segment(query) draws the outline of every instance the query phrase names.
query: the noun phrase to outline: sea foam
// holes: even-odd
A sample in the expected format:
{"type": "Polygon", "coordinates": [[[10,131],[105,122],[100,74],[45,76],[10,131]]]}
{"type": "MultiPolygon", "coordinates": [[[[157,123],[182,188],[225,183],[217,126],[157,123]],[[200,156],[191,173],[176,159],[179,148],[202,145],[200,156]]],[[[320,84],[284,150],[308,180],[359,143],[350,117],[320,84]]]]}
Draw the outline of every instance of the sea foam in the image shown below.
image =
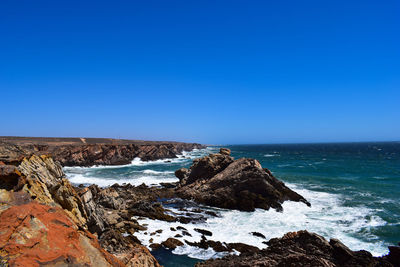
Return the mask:
{"type": "MultiPolygon", "coordinates": [[[[182,224],[178,222],[169,223],[162,221],[147,219],[140,220],[140,224],[147,224],[148,230],[134,233],[146,246],[150,245],[149,239],[153,238],[153,243],[160,243],[180,232],[171,231],[169,227],[183,226],[193,237],[186,236],[176,239],[200,242],[202,236],[193,229],[196,228],[206,229],[213,233],[209,240],[225,242],[239,242],[263,248],[267,246],[262,242],[273,238],[283,236],[286,232],[305,230],[317,233],[327,238],[337,238],[353,250],[367,250],[376,256],[387,253],[387,244],[378,241],[378,238],[371,233],[371,228],[386,225],[385,221],[379,217],[373,215],[373,210],[365,207],[343,207],[340,195],[322,192],[311,191],[289,183],[289,186],[298,192],[311,202],[313,206],[309,207],[302,203],[286,201],[282,204],[284,212],[278,212],[272,209],[268,210],[257,209],[253,212],[207,208],[217,213],[219,217],[209,217],[205,223],[196,223],[182,224]],[[258,232],[264,235],[266,239],[254,236],[250,232],[258,232]],[[149,234],[160,229],[164,231],[160,234],[150,236],[149,234]]],[[[224,256],[211,250],[206,251],[186,245],[174,250],[173,253],[180,254],[186,254],[191,257],[202,259],[224,256]]],[[[179,213],[179,209],[169,208],[175,213],[179,213]]]]}

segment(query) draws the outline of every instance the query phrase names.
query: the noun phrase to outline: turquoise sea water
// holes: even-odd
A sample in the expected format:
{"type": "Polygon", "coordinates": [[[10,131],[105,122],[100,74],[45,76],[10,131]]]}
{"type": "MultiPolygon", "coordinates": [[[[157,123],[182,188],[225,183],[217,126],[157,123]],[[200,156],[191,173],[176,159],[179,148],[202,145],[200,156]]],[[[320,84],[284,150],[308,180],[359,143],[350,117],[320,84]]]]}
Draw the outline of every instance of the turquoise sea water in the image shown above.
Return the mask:
{"type": "MultiPolygon", "coordinates": [[[[295,231],[303,229],[315,232],[328,238],[337,237],[352,249],[365,249],[371,251],[375,256],[387,253],[387,245],[393,245],[400,242],[400,159],[400,142],[384,143],[302,144],[278,145],[242,145],[228,146],[232,151],[232,156],[236,158],[247,157],[258,159],[263,166],[271,170],[274,175],[311,202],[311,209],[301,203],[284,202],[284,212],[257,210],[253,213],[209,208],[220,216],[199,224],[182,225],[192,233],[191,241],[199,241],[201,236],[192,231],[194,227],[207,229],[213,232],[211,239],[226,242],[241,242],[265,248],[260,239],[251,235],[252,230],[262,233],[268,238],[278,237],[289,231],[295,231]]],[[[173,172],[178,168],[190,166],[192,159],[209,153],[218,151],[219,147],[209,147],[208,149],[185,153],[177,159],[146,162],[135,159],[131,164],[123,166],[80,168],[65,168],[66,173],[73,183],[96,183],[102,186],[126,182],[137,184],[145,183],[155,185],[159,183],[176,181],[173,172]]],[[[142,222],[148,224],[149,232],[159,229],[164,229],[163,233],[153,237],[156,242],[160,242],[175,234],[167,231],[172,226],[177,227],[178,223],[168,223],[146,219],[142,222]]],[[[223,256],[210,250],[206,251],[187,246],[176,249],[173,253],[199,259],[223,256]]],[[[170,252],[163,250],[155,253],[162,263],[173,266],[174,256],[170,252]]],[[[193,260],[185,256],[174,258],[182,266],[193,266],[193,260]]],[[[136,235],[145,245],[149,244],[147,232],[140,232],[136,235]]]]}

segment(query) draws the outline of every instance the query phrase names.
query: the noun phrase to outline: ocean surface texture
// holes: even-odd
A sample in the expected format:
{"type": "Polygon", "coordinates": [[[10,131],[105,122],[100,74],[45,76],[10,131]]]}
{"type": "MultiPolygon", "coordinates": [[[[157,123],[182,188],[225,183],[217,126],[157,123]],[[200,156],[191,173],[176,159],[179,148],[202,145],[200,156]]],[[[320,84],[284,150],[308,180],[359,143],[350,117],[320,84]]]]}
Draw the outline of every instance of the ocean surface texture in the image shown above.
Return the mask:
{"type": "MultiPolygon", "coordinates": [[[[263,167],[270,169],[277,178],[285,182],[288,186],[302,195],[312,204],[311,208],[302,203],[288,202],[283,203],[284,212],[258,210],[251,212],[232,211],[214,208],[205,208],[217,213],[219,217],[209,217],[205,222],[183,225],[193,236],[184,238],[190,241],[199,241],[201,235],[192,229],[197,228],[208,229],[214,233],[209,239],[225,242],[240,242],[265,248],[264,240],[251,234],[251,232],[260,232],[268,239],[281,236],[287,232],[305,229],[320,234],[327,238],[337,238],[353,250],[365,249],[377,256],[387,253],[387,246],[400,243],[400,158],[400,142],[384,143],[302,144],[278,145],[246,145],[224,146],[232,149],[232,156],[236,158],[246,157],[258,159],[263,167]]],[[[146,162],[136,159],[129,165],[122,166],[70,167],[64,168],[68,178],[75,184],[95,184],[106,186],[116,183],[123,183],[157,185],[161,182],[174,182],[178,180],[174,175],[174,171],[182,167],[189,167],[193,159],[219,150],[219,147],[210,147],[206,149],[183,153],[179,158],[146,162]]],[[[164,266],[192,266],[196,259],[205,259],[223,256],[210,249],[205,250],[185,245],[174,250],[172,254],[165,250],[153,252],[164,266]]],[[[135,234],[145,245],[149,245],[149,233],[162,228],[162,233],[152,237],[157,244],[176,234],[170,231],[170,227],[178,227],[180,223],[169,223],[155,220],[145,219],[139,222],[148,224],[148,230],[135,234]]],[[[177,206],[171,205],[167,207],[176,213],[180,212],[177,206]]],[[[196,208],[196,203],[185,202],[185,207],[196,208]]]]}

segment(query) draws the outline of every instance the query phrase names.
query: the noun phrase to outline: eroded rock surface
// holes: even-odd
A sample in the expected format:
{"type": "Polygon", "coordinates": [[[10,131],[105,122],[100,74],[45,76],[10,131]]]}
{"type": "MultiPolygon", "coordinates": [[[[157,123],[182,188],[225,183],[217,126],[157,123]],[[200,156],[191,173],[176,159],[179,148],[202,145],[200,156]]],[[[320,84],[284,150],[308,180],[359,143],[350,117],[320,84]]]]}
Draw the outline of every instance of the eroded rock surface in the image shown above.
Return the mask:
{"type": "Polygon", "coordinates": [[[373,257],[368,251],[352,251],[339,241],[333,238],[329,242],[321,236],[305,231],[286,233],[282,238],[275,238],[268,241],[268,248],[262,250],[245,252],[238,256],[231,255],[221,259],[209,260],[202,263],[198,263],[196,267],[239,266],[246,267],[269,266],[298,266],[333,267],[368,266],[396,266],[385,257],[373,257]]]}
{"type": "MultiPolygon", "coordinates": [[[[100,266],[125,266],[119,260],[101,248],[95,236],[86,231],[80,229],[61,208],[40,204],[38,202],[29,200],[29,203],[18,205],[14,205],[4,210],[0,214],[0,254],[7,262],[11,266],[100,266]]],[[[10,198],[15,197],[11,194],[10,198]]],[[[4,198],[1,203],[4,204],[4,198]]]]}
{"type": "Polygon", "coordinates": [[[141,266],[159,266],[156,260],[135,238],[122,234],[142,227],[130,219],[132,213],[123,208],[131,208],[124,200],[118,197],[118,193],[112,188],[102,190],[96,186],[81,189],[78,193],[65,177],[60,164],[54,161],[50,156],[43,154],[38,155],[22,148],[10,145],[0,146],[0,213],[0,255],[1,261],[12,266],[141,266]],[[92,234],[88,230],[99,236],[101,242],[92,234]]]}
{"type": "Polygon", "coordinates": [[[263,169],[259,162],[254,159],[242,158],[235,161],[230,155],[230,150],[222,148],[220,153],[214,154],[195,160],[189,170],[183,169],[177,171],[176,174],[180,180],[180,184],[176,191],[177,195],[185,199],[193,199],[197,202],[216,207],[248,211],[252,211],[256,208],[268,209],[273,208],[279,211],[282,210],[282,203],[288,200],[293,201],[302,202],[310,206],[310,203],[302,196],[285,186],[285,184],[274,177],[268,169],[263,169]]]}

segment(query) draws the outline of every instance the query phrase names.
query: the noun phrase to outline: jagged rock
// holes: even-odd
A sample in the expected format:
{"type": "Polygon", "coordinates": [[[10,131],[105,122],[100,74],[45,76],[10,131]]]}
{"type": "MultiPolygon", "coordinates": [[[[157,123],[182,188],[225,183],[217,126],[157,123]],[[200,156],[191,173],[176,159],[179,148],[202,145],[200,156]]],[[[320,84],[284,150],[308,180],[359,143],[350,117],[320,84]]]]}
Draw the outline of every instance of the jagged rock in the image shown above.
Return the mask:
{"type": "MultiPolygon", "coordinates": [[[[211,154],[202,158],[195,159],[190,169],[184,176],[184,178],[180,179],[182,184],[190,184],[198,180],[203,179],[208,179],[221,172],[229,165],[235,160],[225,153],[226,154],[219,153],[211,154]]],[[[181,169],[181,172],[185,172],[185,171],[181,169]]],[[[223,149],[220,150],[224,151],[223,149]]]]}
{"type": "Polygon", "coordinates": [[[86,221],[86,216],[82,202],[68,180],[66,179],[61,166],[50,157],[46,155],[36,156],[38,155],[32,155],[31,157],[23,159],[17,167],[17,169],[19,176],[19,182],[22,189],[34,198],[38,202],[49,205],[58,205],[63,208],[78,225],[85,227],[86,221]]]}
{"type": "MultiPolygon", "coordinates": [[[[186,199],[192,199],[200,203],[221,208],[236,209],[247,211],[254,211],[255,208],[267,209],[273,208],[281,212],[282,208],[281,203],[287,200],[293,201],[302,202],[310,206],[310,203],[300,195],[290,189],[282,182],[275,178],[269,170],[263,169],[257,160],[244,158],[236,160],[229,156],[229,150],[221,149],[221,153],[213,154],[193,161],[193,164],[183,178],[180,178],[181,183],[176,190],[176,194],[180,197],[186,199]]],[[[186,171],[181,171],[177,173],[181,175],[186,171]]]]}
{"type": "Polygon", "coordinates": [[[133,266],[131,267],[140,266],[151,266],[158,267],[160,266],[156,260],[145,247],[141,246],[136,238],[132,236],[124,236],[116,230],[110,229],[101,235],[100,239],[99,239],[101,246],[105,248],[127,266],[133,266]]]}
{"type": "MultiPolygon", "coordinates": [[[[6,261],[12,266],[62,266],[66,265],[85,266],[160,266],[155,259],[136,237],[121,233],[131,233],[138,229],[142,229],[138,223],[130,220],[132,215],[125,207],[127,202],[139,200],[130,200],[129,192],[122,192],[122,198],[114,187],[104,189],[94,186],[87,188],[79,188],[79,195],[64,176],[61,166],[48,155],[29,154],[22,150],[14,149],[8,145],[3,148],[0,143],[0,155],[8,149],[14,151],[9,158],[2,156],[5,161],[0,163],[0,253],[1,261],[6,261]],[[94,236],[84,229],[88,229],[98,235],[104,248],[114,254],[116,258],[102,249],[94,236]],[[11,239],[7,231],[15,229],[11,239]],[[17,155],[18,151],[25,154],[17,155]]],[[[144,191],[141,199],[153,200],[157,198],[154,194],[144,197],[144,191]]],[[[137,191],[141,192],[145,189],[140,187],[137,191]]]]}
{"type": "Polygon", "coordinates": [[[7,263],[11,266],[73,266],[124,266],[124,264],[100,247],[96,238],[88,232],[79,230],[79,228],[61,208],[44,205],[35,201],[25,204],[12,206],[1,212],[0,217],[0,243],[1,253],[7,263]]]}
{"type": "Polygon", "coordinates": [[[220,154],[221,154],[225,155],[230,156],[231,152],[231,150],[227,148],[220,148],[220,154]]]}
{"type": "Polygon", "coordinates": [[[182,168],[180,169],[179,169],[175,171],[175,175],[178,179],[182,180],[189,174],[189,170],[186,168],[182,168]]]}
{"type": "Polygon", "coordinates": [[[387,260],[383,258],[373,257],[368,251],[352,251],[345,246],[339,241],[334,239],[329,242],[319,235],[305,231],[286,233],[282,238],[274,238],[267,242],[268,246],[265,250],[242,252],[240,256],[232,255],[220,259],[210,260],[196,264],[197,267],[236,266],[248,267],[267,266],[316,266],[328,267],[373,266],[395,266],[387,260]]]}
{"type": "Polygon", "coordinates": [[[173,249],[172,250],[179,246],[185,245],[182,242],[174,238],[168,238],[167,240],[161,243],[163,246],[169,249],[173,249]]]}
{"type": "Polygon", "coordinates": [[[98,205],[95,198],[99,193],[101,191],[99,187],[95,185],[86,188],[82,188],[77,191],[84,205],[84,207],[87,217],[87,226],[90,231],[99,235],[103,232],[110,226],[106,218],[105,210],[98,205]]]}

